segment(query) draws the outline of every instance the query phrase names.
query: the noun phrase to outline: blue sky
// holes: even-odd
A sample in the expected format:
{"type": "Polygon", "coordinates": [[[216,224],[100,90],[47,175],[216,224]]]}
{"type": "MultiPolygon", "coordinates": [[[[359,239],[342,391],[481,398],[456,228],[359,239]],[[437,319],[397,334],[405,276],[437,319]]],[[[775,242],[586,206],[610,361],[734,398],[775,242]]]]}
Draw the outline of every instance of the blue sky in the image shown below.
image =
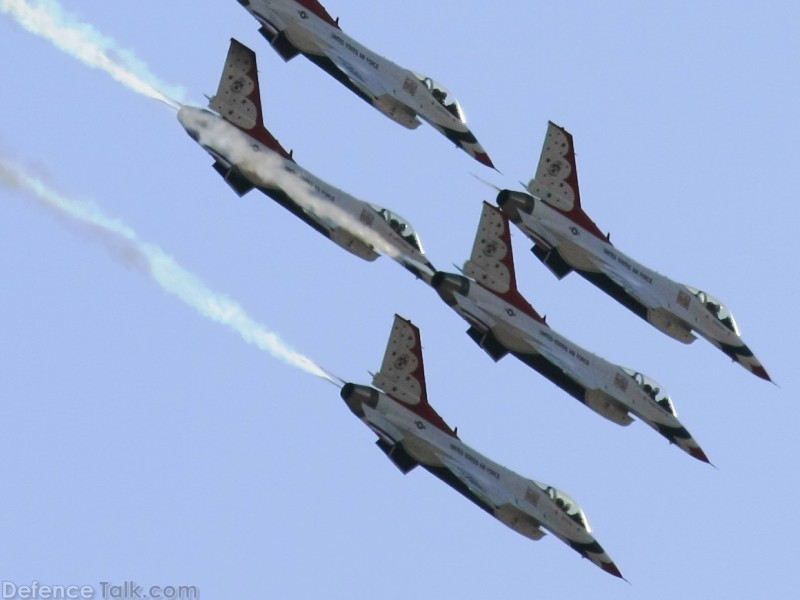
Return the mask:
{"type": "Polygon", "coordinates": [[[492,9],[452,1],[391,4],[342,0],[323,3],[346,33],[399,64],[433,76],[459,97],[474,132],[503,175],[484,169],[427,125],[408,132],[371,108],[300,56],[285,65],[258,33],[255,21],[235,2],[168,3],[83,1],[62,6],[137,55],[162,81],[181,86],[194,104],[215,91],[230,36],[257,51],[266,125],[303,166],[356,197],[389,207],[415,224],[431,261],[445,271],[468,258],[482,202],[495,194],[469,174],[512,188],[533,176],[548,118],[574,134],[584,208],[617,246],[647,266],[718,296],[733,310],[746,340],[779,386],[756,379],[702,339],[686,347],[662,335],[574,274],[559,282],[535,260],[523,235],[513,232],[519,289],[555,329],[594,353],[657,378],[671,394],[681,418],[719,470],[694,461],[638,421],[625,429],[605,421],[513,358],[495,364],[464,335],[466,325],[429,289],[386,257],[367,264],[341,250],[263,195],[234,196],[166,106],[131,92],[100,71],[92,70],[0,15],[1,153],[22,162],[66,196],[93,201],[105,214],[119,219],[298,349],[345,379],[367,384],[378,365],[395,311],[421,327],[430,401],[467,444],[519,473],[561,487],[582,504],[599,539],[632,585],[608,576],[549,535],[536,544],[512,532],[423,471],[402,476],[373,445],[374,436],[349,413],[334,387],[287,366],[177,300],[108,253],[103,246],[18,193],[0,188],[0,339],[4,340],[0,369],[0,560],[2,580],[99,585],[100,581],[198,585],[203,597],[514,597],[785,597],[796,588],[797,482],[796,320],[797,188],[798,9],[789,1],[756,8],[749,3],[494,3],[492,9]]]}

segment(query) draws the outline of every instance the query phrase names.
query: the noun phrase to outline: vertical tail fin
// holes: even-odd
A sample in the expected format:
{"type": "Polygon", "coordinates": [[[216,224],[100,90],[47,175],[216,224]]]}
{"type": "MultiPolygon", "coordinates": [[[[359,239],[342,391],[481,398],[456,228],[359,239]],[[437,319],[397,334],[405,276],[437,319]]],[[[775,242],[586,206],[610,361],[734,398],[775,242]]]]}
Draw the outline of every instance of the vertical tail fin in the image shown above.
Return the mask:
{"type": "Polygon", "coordinates": [[[548,128],[535,176],[527,185],[527,190],[555,209],[563,213],[577,224],[601,239],[608,239],[582,209],[581,205],[576,161],[572,136],[566,129],[548,121],[548,128]]]}
{"type": "Polygon", "coordinates": [[[293,160],[291,156],[264,126],[263,121],[256,58],[254,51],[232,38],[216,95],[209,101],[209,107],[216,111],[229,122],[285,158],[293,160]]]}
{"type": "Polygon", "coordinates": [[[511,304],[538,321],[544,322],[543,318],[539,315],[518,291],[516,281],[508,217],[498,209],[484,201],[480,220],[470,259],[464,264],[464,273],[511,304]]]}
{"type": "Polygon", "coordinates": [[[381,388],[394,399],[444,432],[454,436],[455,434],[433,408],[428,404],[421,341],[419,329],[411,322],[395,314],[392,330],[388,341],[380,371],[373,378],[373,384],[381,388]]]}

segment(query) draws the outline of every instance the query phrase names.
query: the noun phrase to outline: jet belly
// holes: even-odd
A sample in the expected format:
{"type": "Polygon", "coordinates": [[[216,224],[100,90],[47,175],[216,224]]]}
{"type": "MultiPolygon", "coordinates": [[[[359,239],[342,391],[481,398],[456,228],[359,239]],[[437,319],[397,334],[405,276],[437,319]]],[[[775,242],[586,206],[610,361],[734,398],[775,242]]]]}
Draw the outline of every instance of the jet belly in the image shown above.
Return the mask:
{"type": "MultiPolygon", "coordinates": [[[[444,457],[443,461],[449,470],[457,475],[462,480],[466,480],[469,491],[483,503],[488,503],[492,509],[488,511],[498,520],[521,535],[533,540],[541,540],[546,530],[606,571],[614,564],[597,542],[588,529],[569,516],[565,511],[558,507],[552,499],[539,485],[496,463],[471,448],[459,440],[450,438],[443,440],[448,446],[438,448],[444,457]]],[[[616,567],[608,571],[614,573],[616,567]]]]}
{"type": "MultiPolygon", "coordinates": [[[[357,214],[357,206],[363,203],[332,187],[293,162],[281,156],[217,116],[220,122],[218,127],[225,128],[223,135],[216,135],[212,139],[222,141],[217,144],[201,142],[211,154],[240,169],[243,175],[262,191],[309,222],[322,232],[328,235],[340,225],[335,218],[337,213],[357,214]]],[[[372,258],[378,258],[374,252],[372,258]]]]}
{"type": "MultiPolygon", "coordinates": [[[[383,416],[395,426],[404,431],[403,446],[412,457],[435,475],[440,476],[438,469],[442,466],[452,473],[459,481],[466,482],[467,496],[509,527],[531,539],[538,540],[543,536],[540,526],[545,528],[567,543],[591,544],[596,541],[586,530],[553,504],[550,498],[533,483],[474,450],[456,438],[447,435],[428,424],[400,406],[390,407],[383,416]]],[[[387,403],[397,404],[387,399],[387,403]]],[[[378,411],[382,407],[379,400],[378,411]]]]}
{"type": "Polygon", "coordinates": [[[505,348],[512,352],[523,352],[530,351],[531,347],[527,340],[532,337],[539,324],[521,311],[498,297],[475,282],[471,282],[467,295],[456,294],[457,304],[456,310],[469,322],[476,325],[485,332],[490,331],[505,348]]]}
{"type": "Polygon", "coordinates": [[[396,401],[381,393],[375,408],[363,405],[364,415],[362,419],[377,433],[392,443],[401,443],[408,454],[416,461],[424,466],[433,467],[440,467],[444,465],[435,452],[437,448],[445,445],[446,439],[452,437],[445,434],[426,420],[416,415],[396,401]]]}
{"type": "Polygon", "coordinates": [[[691,343],[694,339],[685,311],[676,303],[681,285],[637,262],[606,241],[598,238],[542,202],[535,202],[532,214],[519,209],[519,225],[528,236],[544,248],[556,248],[561,259],[586,279],[613,297],[627,308],[667,335],[684,343],[691,343]]]}
{"type": "Polygon", "coordinates": [[[519,358],[549,378],[560,387],[605,417],[621,425],[628,425],[631,421],[628,411],[650,420],[663,420],[664,413],[632,383],[622,388],[620,383],[629,379],[620,368],[575,344],[546,325],[535,320],[479,287],[473,286],[469,291],[477,296],[475,303],[489,314],[495,322],[491,330],[497,339],[519,358]],[[549,363],[549,368],[542,365],[541,359],[549,363]],[[532,352],[539,355],[539,360],[531,356],[532,352]]]}
{"type": "Polygon", "coordinates": [[[317,42],[320,38],[324,37],[325,31],[332,28],[313,13],[292,0],[285,1],[265,0],[249,0],[249,4],[246,8],[260,24],[270,31],[275,33],[282,32],[296,49],[303,53],[320,54],[321,50],[317,42]]]}
{"type": "Polygon", "coordinates": [[[447,135],[447,131],[454,130],[466,133],[468,129],[444,107],[433,98],[431,94],[412,72],[379,55],[351,38],[338,29],[326,33],[320,43],[324,52],[332,59],[337,66],[346,72],[353,82],[373,97],[372,104],[378,109],[410,129],[419,126],[417,115],[447,135]]]}

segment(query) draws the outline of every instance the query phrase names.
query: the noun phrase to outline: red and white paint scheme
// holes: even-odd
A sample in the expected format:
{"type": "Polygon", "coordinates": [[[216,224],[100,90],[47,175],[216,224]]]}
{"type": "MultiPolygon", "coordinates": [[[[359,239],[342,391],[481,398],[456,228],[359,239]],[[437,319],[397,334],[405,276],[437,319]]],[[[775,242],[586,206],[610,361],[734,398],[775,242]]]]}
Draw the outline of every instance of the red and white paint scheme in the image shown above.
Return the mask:
{"type": "Polygon", "coordinates": [[[428,403],[419,328],[396,314],[380,371],[372,379],[375,387],[346,383],[340,392],[348,406],[378,437],[377,445],[404,474],[419,465],[449,485],[507,526],[530,539],[539,541],[548,531],[605,571],[622,578],[620,571],[591,534],[591,528],[583,511],[574,499],[552,486],[523,477],[483,456],[465,444],[428,403]]]}
{"type": "Polygon", "coordinates": [[[240,197],[256,187],[343,248],[365,260],[373,261],[382,253],[387,254],[416,275],[428,281],[434,272],[433,266],[426,258],[418,235],[409,223],[392,211],[357,199],[332,186],[301,167],[264,126],[263,122],[255,54],[236,40],[232,40],[217,92],[208,105],[220,114],[196,107],[182,106],[178,112],[178,119],[186,130],[215,160],[213,167],[240,197]]]}
{"type": "Polygon", "coordinates": [[[761,378],[770,381],[769,375],[742,339],[735,320],[729,309],[709,293],[674,281],[644,266],[617,249],[581,208],[575,156],[572,136],[565,129],[550,122],[535,177],[527,184],[528,193],[502,190],[496,199],[499,207],[534,243],[532,251],[559,279],[574,270],[659,330],[677,340],[688,344],[695,340],[694,332],[705,338],[746,369],[761,378]]]}
{"type": "Polygon", "coordinates": [[[466,117],[459,103],[446,89],[430,78],[401,67],[362,45],[341,30],[338,19],[334,20],[317,0],[237,0],[259,23],[261,33],[286,62],[301,53],[356,94],[388,117],[407,128],[413,129],[420,125],[420,118],[426,121],[468,154],[486,166],[493,167],[492,162],[466,124],[466,117]]]}
{"type": "Polygon", "coordinates": [[[463,275],[438,271],[430,282],[445,302],[470,324],[468,335],[496,361],[510,353],[540,373],[584,404],[612,422],[625,426],[631,424],[633,414],[693,457],[703,462],[708,462],[706,455],[679,420],[671,399],[657,382],[638,372],[614,364],[584,349],[554,331],[517,290],[508,218],[495,207],[485,202],[470,259],[465,263],[463,275]]]}

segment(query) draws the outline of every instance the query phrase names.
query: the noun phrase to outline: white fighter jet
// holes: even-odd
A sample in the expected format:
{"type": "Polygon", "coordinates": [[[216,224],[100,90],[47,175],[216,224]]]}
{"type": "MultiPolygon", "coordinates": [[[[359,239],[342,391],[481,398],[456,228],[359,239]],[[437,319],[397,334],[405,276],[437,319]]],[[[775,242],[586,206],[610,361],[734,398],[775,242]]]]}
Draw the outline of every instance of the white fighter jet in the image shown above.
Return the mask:
{"type": "Polygon", "coordinates": [[[709,462],[704,452],[678,419],[671,399],[658,383],[639,372],[616,365],[582,348],[554,331],[517,290],[508,218],[496,208],[484,202],[480,221],[471,256],[464,266],[463,275],[437,271],[430,283],[445,302],[470,324],[467,334],[496,361],[510,353],[540,373],[584,404],[612,422],[625,426],[631,424],[633,414],[697,460],[709,462]]]}
{"type": "Polygon", "coordinates": [[[428,403],[419,329],[410,322],[396,315],[380,371],[373,378],[373,385],[381,389],[350,383],[345,384],[340,393],[351,411],[378,435],[377,445],[404,474],[419,465],[449,485],[507,526],[528,538],[539,541],[548,531],[605,571],[622,578],[620,571],[591,534],[591,529],[582,508],[567,494],[549,485],[525,478],[494,462],[468,447],[428,403]]]}
{"type": "Polygon", "coordinates": [[[301,167],[263,125],[256,60],[253,51],[232,39],[217,93],[210,101],[209,106],[220,114],[196,107],[182,106],[178,112],[178,119],[186,130],[215,160],[213,167],[239,196],[257,188],[343,248],[363,259],[373,261],[383,252],[393,258],[419,277],[429,280],[434,270],[424,253],[419,237],[410,224],[392,211],[357,199],[332,186],[301,167]]]}
{"type": "Polygon", "coordinates": [[[356,94],[388,117],[407,128],[415,129],[422,118],[471,156],[486,166],[493,167],[492,162],[466,124],[466,117],[459,103],[446,89],[430,78],[401,67],[362,45],[343,32],[339,26],[338,19],[334,20],[317,0],[237,0],[261,25],[259,31],[286,62],[301,53],[356,94]]]}
{"type": "Polygon", "coordinates": [[[670,337],[687,344],[695,340],[694,332],[705,338],[746,369],[761,378],[770,381],[769,375],[742,339],[736,322],[729,309],[709,293],[674,281],[638,263],[611,244],[609,236],[602,233],[581,207],[573,140],[570,132],[550,122],[536,174],[527,187],[529,194],[502,189],[496,201],[503,212],[534,242],[533,253],[559,279],[574,270],[633,312],[670,337]]]}

